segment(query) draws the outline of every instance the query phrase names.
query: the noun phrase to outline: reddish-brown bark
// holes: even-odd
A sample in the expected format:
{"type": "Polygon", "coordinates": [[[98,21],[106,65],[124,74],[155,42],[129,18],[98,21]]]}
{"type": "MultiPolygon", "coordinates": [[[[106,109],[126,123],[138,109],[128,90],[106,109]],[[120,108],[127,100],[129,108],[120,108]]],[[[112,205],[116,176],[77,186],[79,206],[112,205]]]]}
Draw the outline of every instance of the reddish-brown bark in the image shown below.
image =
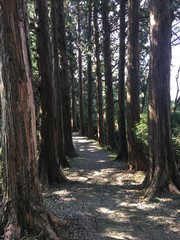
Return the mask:
{"type": "Polygon", "coordinates": [[[60,224],[55,216],[47,211],[43,203],[38,176],[37,159],[36,132],[36,126],[35,111],[32,87],[31,61],[30,57],[28,36],[26,3],[22,0],[8,0],[4,1],[0,1],[0,22],[1,26],[0,31],[0,53],[1,73],[0,78],[2,89],[2,145],[3,151],[2,153],[4,166],[3,167],[3,198],[0,210],[0,235],[3,235],[3,239],[10,240],[22,239],[25,229],[29,234],[33,234],[37,233],[43,236],[52,239],[60,239],[51,226],[55,226],[56,222],[60,224]]]}

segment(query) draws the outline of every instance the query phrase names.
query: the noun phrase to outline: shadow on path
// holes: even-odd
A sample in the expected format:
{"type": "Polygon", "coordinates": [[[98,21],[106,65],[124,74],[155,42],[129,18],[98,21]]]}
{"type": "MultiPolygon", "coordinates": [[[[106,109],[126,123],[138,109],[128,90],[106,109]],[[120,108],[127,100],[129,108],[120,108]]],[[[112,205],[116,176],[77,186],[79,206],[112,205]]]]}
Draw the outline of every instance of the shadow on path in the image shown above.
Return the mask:
{"type": "Polygon", "coordinates": [[[169,196],[161,198],[161,201],[157,200],[153,202],[144,202],[140,200],[141,192],[137,190],[143,178],[143,172],[131,173],[125,170],[125,164],[112,160],[108,157],[108,153],[99,147],[96,142],[88,140],[84,137],[75,136],[74,139],[74,145],[80,156],[72,160],[72,169],[66,169],[65,173],[68,178],[77,183],[66,183],[60,186],[51,189],[51,196],[45,199],[49,208],[62,218],[69,220],[69,226],[68,230],[71,234],[65,239],[86,240],[96,240],[100,239],[113,240],[117,239],[150,240],[155,240],[180,239],[180,219],[179,200],[177,196],[169,196]]]}

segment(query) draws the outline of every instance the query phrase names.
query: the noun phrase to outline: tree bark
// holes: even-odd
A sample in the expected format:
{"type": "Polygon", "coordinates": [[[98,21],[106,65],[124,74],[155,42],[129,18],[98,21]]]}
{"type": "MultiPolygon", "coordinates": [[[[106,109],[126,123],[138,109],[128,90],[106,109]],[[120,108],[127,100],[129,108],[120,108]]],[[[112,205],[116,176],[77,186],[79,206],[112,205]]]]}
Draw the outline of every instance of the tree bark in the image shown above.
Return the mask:
{"type": "Polygon", "coordinates": [[[126,28],[126,24],[125,20],[126,14],[126,6],[127,0],[121,0],[120,3],[120,35],[119,40],[120,38],[119,57],[119,76],[118,95],[119,117],[118,121],[119,133],[119,152],[116,158],[118,160],[123,160],[127,161],[128,159],[127,143],[126,132],[126,127],[125,108],[125,52],[126,48],[125,46],[126,28]]]}
{"type": "Polygon", "coordinates": [[[53,59],[53,77],[55,82],[57,111],[56,110],[57,123],[57,127],[56,125],[57,131],[58,147],[58,151],[59,157],[58,161],[60,168],[68,167],[70,166],[65,155],[65,150],[64,129],[63,109],[62,102],[62,91],[61,87],[62,77],[63,77],[60,72],[60,63],[58,45],[58,8],[57,1],[55,0],[51,0],[51,15],[52,27],[52,31],[53,59]]]}
{"type": "Polygon", "coordinates": [[[95,135],[94,136],[93,118],[93,85],[92,68],[92,57],[91,59],[92,51],[92,0],[87,0],[88,4],[88,40],[88,76],[88,138],[90,139],[94,139],[95,135]]]}
{"type": "Polygon", "coordinates": [[[52,61],[51,46],[50,41],[48,11],[47,4],[45,0],[37,0],[36,3],[36,9],[38,21],[37,40],[37,44],[39,56],[39,65],[40,79],[40,94],[42,114],[41,138],[41,143],[39,161],[39,170],[41,182],[45,186],[56,182],[60,182],[64,181],[64,177],[59,167],[58,162],[59,157],[58,154],[58,140],[56,132],[57,119],[56,114],[57,110],[56,101],[56,96],[55,83],[54,79],[52,75],[52,61]],[[44,50],[44,46],[46,46],[46,51],[44,50]]]}
{"type": "Polygon", "coordinates": [[[138,35],[139,29],[139,0],[129,0],[128,3],[128,64],[127,69],[128,67],[127,86],[127,116],[128,150],[128,161],[129,169],[134,170],[146,170],[146,159],[143,150],[139,145],[136,139],[134,131],[136,123],[140,122],[140,114],[139,91],[139,39],[138,35]]]}
{"type": "Polygon", "coordinates": [[[107,118],[107,144],[108,148],[113,149],[115,148],[115,135],[114,116],[114,100],[113,96],[112,77],[112,71],[111,58],[111,54],[110,43],[111,45],[110,38],[110,26],[108,16],[109,18],[109,1],[107,0],[102,0],[102,12],[103,32],[103,46],[104,60],[105,76],[106,92],[107,118]]]}
{"type": "Polygon", "coordinates": [[[99,35],[98,18],[98,5],[97,1],[94,1],[94,21],[95,47],[96,68],[96,87],[97,105],[97,109],[98,135],[98,141],[100,145],[105,143],[104,123],[103,112],[103,106],[102,87],[101,70],[100,51],[99,35]]]}
{"type": "MultiPolygon", "coordinates": [[[[77,132],[78,130],[78,115],[77,111],[78,107],[77,104],[78,100],[77,98],[78,84],[76,79],[74,75],[74,73],[76,70],[76,57],[74,51],[73,40],[73,36],[70,36],[69,39],[69,50],[68,48],[69,54],[69,72],[71,83],[71,103],[72,121],[72,131],[77,132]]],[[[69,34],[71,34],[70,32],[69,34]]]]}
{"type": "Polygon", "coordinates": [[[36,128],[36,123],[34,101],[33,97],[32,84],[31,60],[29,46],[26,2],[21,0],[8,0],[4,1],[0,0],[0,51],[0,78],[2,90],[2,137],[3,155],[3,198],[0,211],[0,234],[3,235],[3,239],[9,239],[7,240],[22,239],[25,229],[29,234],[36,233],[41,234],[43,239],[48,238],[57,240],[60,239],[52,228],[54,221],[58,219],[45,209],[42,198],[38,176],[37,159],[36,128]],[[49,222],[51,222],[51,227],[49,222]]]}
{"type": "Polygon", "coordinates": [[[82,60],[81,43],[81,23],[80,19],[81,11],[79,1],[78,0],[77,9],[78,33],[78,65],[79,89],[79,110],[80,118],[79,116],[80,133],[81,136],[85,136],[85,131],[84,114],[84,100],[83,87],[82,70],[82,60]]]}
{"type": "Polygon", "coordinates": [[[150,49],[151,53],[150,64],[149,96],[148,116],[149,144],[149,157],[150,167],[146,178],[147,182],[146,183],[150,185],[145,194],[146,199],[150,199],[159,194],[162,190],[166,189],[180,190],[180,175],[173,157],[171,136],[170,113],[170,74],[171,52],[171,32],[172,10],[172,2],[169,0],[165,0],[159,1],[151,0],[150,5],[150,49]]]}
{"type": "Polygon", "coordinates": [[[74,157],[78,155],[77,154],[74,148],[72,138],[71,116],[70,105],[70,84],[68,74],[67,55],[67,51],[65,35],[65,30],[64,9],[64,2],[63,0],[59,0],[57,1],[58,13],[58,44],[60,59],[60,74],[62,97],[62,102],[64,125],[64,132],[65,148],[65,152],[66,156],[70,157],[74,157]]]}

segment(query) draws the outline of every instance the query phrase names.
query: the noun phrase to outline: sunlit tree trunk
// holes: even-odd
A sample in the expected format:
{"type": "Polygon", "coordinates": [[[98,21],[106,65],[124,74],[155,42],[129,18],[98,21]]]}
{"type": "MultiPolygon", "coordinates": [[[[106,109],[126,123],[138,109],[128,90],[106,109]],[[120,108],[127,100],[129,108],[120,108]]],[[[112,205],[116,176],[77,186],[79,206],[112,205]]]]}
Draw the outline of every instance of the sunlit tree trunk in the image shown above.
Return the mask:
{"type": "Polygon", "coordinates": [[[26,2],[21,0],[7,0],[5,1],[0,1],[0,75],[2,99],[2,144],[3,150],[2,154],[3,158],[3,198],[0,210],[0,235],[3,235],[3,239],[13,240],[18,239],[22,239],[25,229],[29,234],[36,233],[46,240],[46,238],[58,240],[59,238],[52,228],[54,224],[55,217],[46,210],[41,195],[38,175],[37,160],[36,127],[35,111],[32,87],[31,56],[30,58],[28,31],[26,2]],[[51,227],[49,223],[51,221],[51,227]]]}
{"type": "Polygon", "coordinates": [[[171,136],[170,113],[170,74],[171,52],[171,32],[172,10],[172,2],[169,0],[151,0],[150,5],[150,49],[151,53],[150,64],[149,96],[148,114],[149,118],[148,126],[149,132],[149,155],[150,167],[146,179],[148,184],[151,183],[145,194],[146,199],[150,199],[156,195],[162,190],[167,189],[177,191],[180,187],[180,175],[177,169],[177,167],[173,158],[171,136]]]}

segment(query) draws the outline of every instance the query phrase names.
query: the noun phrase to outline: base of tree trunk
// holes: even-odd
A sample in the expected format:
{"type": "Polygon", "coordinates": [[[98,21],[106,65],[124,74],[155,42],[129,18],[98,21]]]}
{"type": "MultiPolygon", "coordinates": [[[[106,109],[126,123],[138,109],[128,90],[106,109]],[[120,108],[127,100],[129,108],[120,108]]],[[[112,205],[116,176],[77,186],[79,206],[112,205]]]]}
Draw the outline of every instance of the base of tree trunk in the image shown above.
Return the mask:
{"type": "Polygon", "coordinates": [[[119,152],[114,160],[117,161],[122,161],[127,162],[127,158],[123,152],[121,151],[119,151],[119,152]]]}
{"type": "Polygon", "coordinates": [[[66,154],[68,158],[75,158],[79,156],[77,152],[74,150],[70,151],[67,151],[66,154]]]}
{"type": "Polygon", "coordinates": [[[180,195],[180,191],[179,186],[175,185],[177,184],[173,182],[171,177],[167,176],[160,168],[157,168],[154,173],[153,179],[150,182],[149,173],[148,171],[143,182],[141,186],[141,190],[143,188],[147,188],[143,198],[148,201],[154,199],[152,198],[157,197],[163,192],[167,192],[180,195]]]}
{"type": "Polygon", "coordinates": [[[56,216],[52,213],[50,211],[46,210],[44,206],[36,207],[38,206],[33,206],[32,209],[27,212],[26,213],[25,219],[20,219],[18,215],[19,211],[18,206],[14,208],[12,203],[8,202],[7,203],[2,205],[1,207],[0,214],[0,236],[2,236],[4,240],[18,240],[29,239],[30,237],[34,239],[42,239],[60,240],[61,238],[59,233],[60,229],[64,228],[67,224],[67,222],[61,220],[56,216]]]}

